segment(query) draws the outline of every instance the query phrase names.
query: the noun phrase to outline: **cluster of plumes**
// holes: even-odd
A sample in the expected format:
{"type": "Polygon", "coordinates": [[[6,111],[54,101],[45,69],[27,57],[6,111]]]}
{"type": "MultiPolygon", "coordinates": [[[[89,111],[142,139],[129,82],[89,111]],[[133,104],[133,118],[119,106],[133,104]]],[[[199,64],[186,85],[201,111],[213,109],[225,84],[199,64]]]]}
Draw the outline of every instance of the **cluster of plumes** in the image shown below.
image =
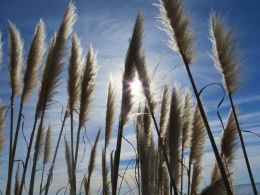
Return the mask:
{"type": "Polygon", "coordinates": [[[55,93],[55,89],[59,83],[60,75],[63,65],[61,61],[63,54],[66,40],[70,35],[72,31],[72,28],[75,22],[76,18],[76,9],[75,7],[71,2],[64,16],[64,17],[60,27],[58,33],[54,35],[51,41],[48,51],[47,59],[46,61],[42,78],[41,87],[39,94],[39,99],[37,104],[37,108],[36,117],[38,118],[43,111],[50,106],[53,101],[53,97],[55,93]]]}
{"type": "Polygon", "coordinates": [[[19,94],[20,92],[21,79],[22,73],[21,75],[23,64],[23,42],[19,31],[13,23],[9,22],[9,65],[10,63],[9,70],[9,83],[12,89],[12,95],[15,96],[19,94]]]}
{"type": "MultiPolygon", "coordinates": [[[[226,171],[230,180],[231,182],[232,180],[232,167],[235,154],[235,152],[237,141],[237,132],[238,132],[234,117],[232,110],[231,110],[228,117],[228,120],[224,129],[221,140],[221,156],[223,163],[224,161],[226,171]]],[[[215,162],[215,166],[212,172],[211,182],[213,183],[222,178],[220,174],[219,169],[216,163],[215,162]]]]}
{"type": "Polygon", "coordinates": [[[142,194],[156,194],[156,183],[157,173],[156,169],[157,163],[157,155],[158,153],[154,143],[153,138],[151,126],[151,117],[149,113],[147,105],[146,104],[144,108],[140,107],[139,108],[138,112],[136,128],[137,144],[138,158],[140,163],[141,177],[141,184],[142,194]]]}
{"type": "Polygon", "coordinates": [[[34,89],[37,85],[38,78],[39,66],[40,64],[45,51],[45,26],[43,20],[40,20],[36,27],[35,31],[31,45],[28,55],[27,62],[27,66],[24,77],[24,84],[22,93],[21,98],[21,102],[24,103],[28,98],[34,89]]]}
{"type": "Polygon", "coordinates": [[[240,59],[237,53],[237,48],[238,38],[234,38],[234,29],[229,29],[225,26],[225,22],[223,18],[216,14],[212,14],[210,18],[210,36],[212,44],[213,53],[213,57],[215,64],[217,70],[222,73],[223,77],[223,81],[229,94],[232,94],[238,90],[239,88],[240,69],[238,65],[239,65],[240,59]]]}
{"type": "Polygon", "coordinates": [[[180,53],[183,58],[186,65],[187,65],[191,64],[194,57],[194,52],[192,44],[192,32],[191,32],[189,27],[190,23],[189,19],[184,14],[184,10],[182,6],[182,1],[184,0],[160,0],[160,4],[156,6],[158,6],[160,11],[160,15],[159,17],[161,21],[161,22],[164,26],[163,31],[164,29],[169,36],[170,38],[170,48],[180,53]]]}

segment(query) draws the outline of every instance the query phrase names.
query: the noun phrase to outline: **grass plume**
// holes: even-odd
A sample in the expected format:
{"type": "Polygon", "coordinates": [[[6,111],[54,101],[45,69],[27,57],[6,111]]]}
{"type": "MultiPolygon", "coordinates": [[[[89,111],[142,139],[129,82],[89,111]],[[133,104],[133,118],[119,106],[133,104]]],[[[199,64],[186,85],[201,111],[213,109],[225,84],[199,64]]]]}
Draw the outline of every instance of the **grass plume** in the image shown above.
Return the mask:
{"type": "Polygon", "coordinates": [[[39,66],[40,64],[45,51],[45,25],[43,21],[44,20],[40,20],[37,25],[35,31],[31,45],[27,59],[27,66],[24,77],[24,84],[22,93],[21,98],[21,103],[24,103],[28,98],[31,94],[34,88],[36,87],[38,79],[39,66]]]}
{"type": "Polygon", "coordinates": [[[85,188],[85,194],[88,195],[90,194],[90,186],[91,176],[93,172],[95,166],[96,150],[99,139],[100,134],[101,130],[100,128],[96,137],[95,142],[91,150],[91,151],[88,167],[88,176],[86,177],[84,186],[85,188]]]}
{"type": "Polygon", "coordinates": [[[22,74],[21,74],[23,63],[23,42],[19,31],[15,25],[11,22],[9,20],[9,65],[10,63],[9,70],[9,83],[12,89],[12,96],[14,96],[18,95],[20,91],[20,87],[22,74]]]}

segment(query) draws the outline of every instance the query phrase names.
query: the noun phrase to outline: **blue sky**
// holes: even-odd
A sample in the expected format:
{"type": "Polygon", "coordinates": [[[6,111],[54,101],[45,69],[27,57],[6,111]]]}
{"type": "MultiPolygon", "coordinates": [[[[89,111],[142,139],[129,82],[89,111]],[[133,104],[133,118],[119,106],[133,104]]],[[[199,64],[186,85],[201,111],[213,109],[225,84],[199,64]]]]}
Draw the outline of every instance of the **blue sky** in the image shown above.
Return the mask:
{"type": "MultiPolygon", "coordinates": [[[[159,12],[153,4],[159,2],[150,0],[112,0],[108,1],[102,0],[91,1],[87,0],[74,0],[78,12],[78,18],[74,29],[81,39],[85,54],[88,46],[91,42],[98,53],[98,72],[96,89],[94,93],[90,120],[87,124],[87,132],[92,142],[98,128],[104,126],[106,88],[110,75],[115,79],[116,83],[120,83],[123,70],[124,60],[135,19],[139,11],[144,12],[145,18],[144,44],[143,48],[146,53],[148,68],[151,72],[159,62],[159,66],[154,79],[154,91],[160,97],[163,78],[172,83],[176,80],[182,88],[190,87],[186,73],[180,61],[180,57],[167,47],[168,36],[158,28],[160,24],[157,19],[159,12]]],[[[259,25],[260,17],[260,2],[256,0],[245,1],[241,0],[232,1],[222,0],[217,1],[209,0],[185,0],[185,6],[188,14],[191,18],[192,26],[194,33],[194,45],[196,52],[196,57],[191,67],[198,89],[209,83],[221,81],[221,77],[215,70],[210,56],[211,52],[211,47],[209,39],[208,18],[211,11],[217,11],[227,18],[228,24],[236,27],[237,36],[241,37],[239,48],[239,53],[243,59],[241,66],[243,73],[241,80],[242,89],[233,96],[239,108],[242,126],[245,129],[260,133],[260,90],[259,79],[260,71],[258,58],[260,54],[260,29],[259,25]]],[[[8,0],[0,0],[0,30],[3,34],[4,50],[4,57],[2,67],[0,71],[0,97],[3,103],[9,104],[10,88],[7,81],[8,57],[8,36],[7,21],[10,20],[15,23],[20,30],[25,44],[24,59],[25,59],[35,25],[41,17],[46,22],[47,42],[58,27],[69,1],[61,0],[52,1],[48,0],[26,0],[20,1],[8,0]]],[[[216,115],[216,108],[222,92],[218,87],[211,87],[203,95],[203,100],[217,143],[221,134],[220,124],[216,115]]],[[[260,138],[246,133],[244,135],[256,182],[260,182],[260,138]]],[[[249,179],[242,159],[241,148],[237,147],[234,175],[236,184],[249,183],[249,179]]],[[[51,123],[53,128],[53,142],[55,142],[60,126],[60,120],[53,120],[53,117],[58,117],[61,110],[60,104],[54,104],[48,111],[46,123],[51,123]]],[[[67,184],[64,176],[66,172],[65,163],[62,159],[64,148],[61,146],[56,175],[56,183],[53,187],[53,191],[67,184]]],[[[24,112],[26,118],[25,125],[25,134],[29,136],[37,94],[35,92],[26,105],[24,112]]],[[[204,175],[206,184],[214,158],[207,140],[207,146],[205,150],[205,171],[204,175]]],[[[1,158],[0,173],[0,186],[3,187],[5,182],[8,143],[7,141],[1,158]]],[[[55,100],[65,104],[66,82],[66,72],[64,72],[59,89],[55,100]]],[[[99,189],[100,157],[100,150],[103,143],[103,135],[98,152],[97,167],[94,176],[93,188],[99,189]]],[[[133,152],[130,146],[124,143],[122,158],[128,162],[133,156],[133,152]]],[[[125,132],[130,141],[135,142],[133,124],[130,120],[125,132]]],[[[86,158],[83,162],[78,174],[85,172],[90,148],[87,144],[86,158]]],[[[221,113],[225,122],[229,108],[229,104],[226,100],[221,109],[221,113]]],[[[25,142],[21,139],[18,150],[18,158],[23,157],[25,142]]],[[[110,147],[113,150],[116,142],[115,138],[116,131],[114,131],[110,147]]],[[[64,63],[66,66],[70,50],[66,50],[64,63]]],[[[119,84],[117,107],[120,107],[120,86],[119,84]]],[[[8,138],[8,124],[4,134],[8,138]]],[[[116,119],[114,127],[116,128],[118,122],[116,119]]],[[[82,153],[84,148],[82,143],[81,148],[82,153]]]]}

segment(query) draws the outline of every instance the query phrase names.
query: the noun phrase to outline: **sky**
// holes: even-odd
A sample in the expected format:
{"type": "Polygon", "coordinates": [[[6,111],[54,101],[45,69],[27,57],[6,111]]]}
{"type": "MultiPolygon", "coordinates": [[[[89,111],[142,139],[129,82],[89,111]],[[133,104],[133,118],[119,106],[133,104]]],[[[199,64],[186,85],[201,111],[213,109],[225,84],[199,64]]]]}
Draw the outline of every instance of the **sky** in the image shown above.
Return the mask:
{"type": "MultiPolygon", "coordinates": [[[[98,71],[89,120],[86,126],[86,131],[92,145],[99,127],[104,129],[107,86],[110,76],[115,80],[117,95],[116,107],[120,109],[121,89],[120,83],[123,71],[125,57],[136,16],[140,11],[144,13],[145,20],[144,25],[144,40],[143,49],[147,58],[147,65],[150,72],[159,64],[153,80],[153,88],[159,100],[161,96],[163,83],[167,80],[171,85],[175,82],[179,83],[181,89],[190,88],[190,84],[179,56],[168,47],[168,37],[160,28],[161,24],[158,20],[159,10],[153,5],[159,2],[155,0],[112,0],[108,1],[102,0],[91,1],[87,0],[75,0],[74,2],[77,8],[78,18],[73,31],[80,37],[85,54],[90,43],[97,53],[98,71]]],[[[195,58],[191,68],[198,89],[210,83],[221,81],[221,75],[215,70],[211,55],[211,46],[209,38],[209,24],[208,19],[211,12],[215,11],[226,17],[227,25],[235,27],[235,33],[240,39],[238,51],[243,60],[240,65],[242,70],[241,85],[241,90],[234,94],[234,100],[238,107],[242,128],[260,134],[260,90],[259,79],[260,71],[258,58],[260,54],[260,29],[259,25],[260,17],[260,2],[256,0],[245,1],[241,0],[232,1],[224,0],[215,1],[211,0],[184,0],[186,14],[191,18],[191,26],[194,38],[195,58]]],[[[20,1],[16,0],[0,0],[0,29],[2,33],[3,49],[4,54],[0,72],[0,98],[4,104],[9,105],[10,88],[8,84],[8,19],[17,25],[24,42],[24,60],[25,62],[35,26],[41,17],[45,21],[47,34],[47,44],[52,35],[58,28],[63,15],[69,2],[64,0],[26,0],[20,1]]],[[[220,143],[221,126],[216,113],[217,106],[222,97],[223,92],[218,86],[213,86],[202,93],[202,99],[217,143],[220,143]]],[[[61,126],[60,115],[62,108],[66,103],[66,82],[67,78],[66,67],[64,71],[55,99],[58,103],[53,104],[47,112],[46,124],[51,123],[53,131],[52,140],[54,144],[61,126]]],[[[260,182],[260,138],[252,134],[244,133],[244,137],[251,164],[256,182],[260,182]]],[[[53,185],[51,191],[55,192],[66,185],[66,165],[64,159],[64,148],[62,144],[58,158],[53,185]]],[[[236,184],[249,184],[249,179],[242,156],[241,147],[237,144],[234,172],[234,179],[236,184]]],[[[38,92],[35,92],[25,106],[24,111],[25,122],[24,127],[25,136],[29,137],[38,92]]],[[[207,138],[204,159],[203,188],[207,184],[214,161],[214,156],[207,138]]],[[[94,172],[92,185],[93,189],[98,190],[100,186],[101,156],[101,148],[104,143],[104,132],[99,143],[96,168],[94,172]]],[[[4,150],[1,156],[0,173],[0,188],[4,190],[8,158],[8,142],[6,140],[4,150]]],[[[134,156],[134,152],[129,144],[123,142],[122,153],[122,170],[134,156]]],[[[86,172],[90,146],[86,139],[86,146],[85,158],[79,166],[77,174],[82,176],[86,172]]],[[[125,130],[124,134],[131,142],[135,144],[134,123],[131,119],[125,130]]],[[[21,135],[18,145],[17,159],[24,158],[25,148],[25,143],[21,135]]],[[[221,115],[225,123],[230,106],[226,98],[220,109],[221,115]]],[[[111,152],[115,148],[116,140],[116,129],[118,121],[116,117],[112,139],[109,148],[111,152]]],[[[70,40],[68,41],[64,59],[64,67],[68,64],[70,40]]],[[[7,119],[7,125],[4,133],[7,140],[9,135],[9,113],[7,119]]],[[[84,150],[83,140],[80,146],[80,155],[83,156],[84,150]]],[[[19,99],[16,98],[15,111],[17,112],[19,99]]],[[[69,128],[67,123],[65,132],[68,133],[69,128]]],[[[135,111],[131,113],[134,119],[135,111]]]]}

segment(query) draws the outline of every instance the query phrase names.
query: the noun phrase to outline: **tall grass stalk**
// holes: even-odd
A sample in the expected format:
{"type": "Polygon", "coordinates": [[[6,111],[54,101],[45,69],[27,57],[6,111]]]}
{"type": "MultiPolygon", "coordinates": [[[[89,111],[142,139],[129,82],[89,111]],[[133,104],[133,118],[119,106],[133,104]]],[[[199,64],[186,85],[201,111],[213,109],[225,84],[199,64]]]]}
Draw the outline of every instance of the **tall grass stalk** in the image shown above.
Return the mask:
{"type": "Polygon", "coordinates": [[[134,66],[135,60],[140,50],[141,45],[142,25],[143,16],[139,14],[136,19],[136,20],[129,47],[126,55],[125,66],[122,82],[122,93],[121,108],[121,112],[119,118],[117,141],[114,159],[113,165],[112,180],[112,195],[116,195],[117,191],[117,184],[120,160],[121,151],[121,147],[123,132],[123,128],[128,119],[128,115],[131,110],[132,106],[132,97],[131,93],[130,84],[133,80],[135,75],[135,68],[134,66]]]}
{"type": "Polygon", "coordinates": [[[225,171],[224,166],[218,151],[217,146],[206,116],[202,103],[200,99],[198,91],[190,69],[190,65],[193,59],[193,54],[194,52],[192,46],[192,34],[189,28],[189,21],[187,17],[183,14],[182,0],[160,0],[160,4],[159,6],[161,14],[162,23],[165,25],[165,29],[169,36],[171,40],[170,44],[172,49],[180,54],[186,70],[196,98],[200,112],[206,128],[211,144],[212,148],[218,164],[225,186],[226,190],[229,195],[232,195],[233,193],[229,183],[227,175],[225,171]]]}
{"type": "MultiPolygon", "coordinates": [[[[77,163],[79,148],[80,137],[81,129],[85,124],[88,120],[90,108],[91,98],[95,85],[96,71],[96,55],[93,50],[92,45],[90,45],[89,48],[88,53],[86,57],[84,73],[83,73],[81,85],[80,104],[79,121],[76,140],[75,156],[74,157],[72,152],[73,159],[72,162],[73,168],[72,170],[73,190],[76,190],[76,171],[77,163]]],[[[73,147],[70,148],[73,149],[73,147]]],[[[73,145],[73,140],[72,143],[73,145]]]]}
{"type": "Polygon", "coordinates": [[[6,188],[6,195],[9,195],[11,192],[11,187],[12,183],[11,180],[12,174],[11,176],[12,170],[12,160],[13,138],[13,131],[14,109],[14,100],[15,96],[19,95],[20,88],[21,74],[23,62],[23,42],[21,38],[19,30],[16,27],[13,23],[9,22],[9,83],[11,87],[10,108],[10,131],[9,152],[8,173],[8,180],[6,188]]]}
{"type": "MultiPolygon", "coordinates": [[[[39,129],[41,129],[43,124],[43,119],[45,114],[45,110],[51,105],[52,101],[55,91],[55,89],[59,83],[59,76],[62,70],[62,65],[61,60],[63,53],[66,39],[68,38],[72,31],[72,28],[75,22],[76,16],[76,9],[74,5],[70,3],[64,17],[59,29],[58,33],[53,37],[47,58],[42,80],[41,89],[39,95],[38,103],[36,109],[35,119],[33,131],[32,130],[29,146],[27,153],[23,175],[22,180],[21,187],[22,185],[23,186],[26,174],[30,153],[31,148],[34,135],[37,121],[38,118],[40,118],[39,129]]],[[[22,194],[22,187],[21,188],[19,194],[20,195],[22,194]]],[[[33,191],[30,192],[33,194],[33,191]]]]}
{"type": "Polygon", "coordinates": [[[45,187],[45,193],[43,194],[48,195],[48,192],[51,184],[51,180],[53,177],[53,172],[57,156],[60,143],[61,138],[63,133],[66,120],[67,119],[69,114],[66,112],[64,115],[64,117],[62,121],[61,130],[60,128],[58,139],[56,145],[55,150],[52,161],[51,166],[49,170],[49,171],[45,187]]]}
{"type": "Polygon", "coordinates": [[[51,126],[49,125],[45,138],[44,153],[42,164],[42,172],[40,186],[40,190],[39,194],[42,194],[42,189],[44,174],[45,169],[45,165],[49,162],[50,158],[51,146],[51,126]]]}
{"type": "Polygon", "coordinates": [[[27,61],[27,66],[26,71],[24,77],[24,84],[22,94],[20,101],[20,106],[19,111],[16,128],[13,146],[12,151],[10,173],[10,178],[8,178],[8,182],[11,182],[15,156],[16,152],[18,138],[22,115],[22,112],[25,101],[26,101],[36,86],[38,77],[38,68],[45,50],[44,48],[45,32],[45,27],[44,23],[41,19],[36,27],[35,32],[31,46],[28,56],[27,61]]]}
{"type": "Polygon", "coordinates": [[[89,176],[85,177],[84,189],[85,187],[85,195],[90,195],[90,183],[92,174],[95,166],[96,150],[100,135],[101,131],[101,129],[99,129],[99,130],[96,137],[94,145],[92,147],[89,161],[88,168],[88,175],[89,176]]]}
{"type": "Polygon", "coordinates": [[[239,123],[236,111],[233,100],[233,95],[239,88],[240,69],[238,65],[240,60],[237,53],[237,45],[238,39],[234,37],[234,29],[229,29],[225,26],[225,22],[220,16],[216,14],[212,14],[210,20],[210,29],[212,46],[213,50],[213,54],[215,66],[220,73],[222,73],[223,79],[223,83],[225,84],[231,106],[234,116],[242,148],[243,153],[251,183],[254,194],[257,194],[257,190],[248,157],[241,129],[239,123]]]}

